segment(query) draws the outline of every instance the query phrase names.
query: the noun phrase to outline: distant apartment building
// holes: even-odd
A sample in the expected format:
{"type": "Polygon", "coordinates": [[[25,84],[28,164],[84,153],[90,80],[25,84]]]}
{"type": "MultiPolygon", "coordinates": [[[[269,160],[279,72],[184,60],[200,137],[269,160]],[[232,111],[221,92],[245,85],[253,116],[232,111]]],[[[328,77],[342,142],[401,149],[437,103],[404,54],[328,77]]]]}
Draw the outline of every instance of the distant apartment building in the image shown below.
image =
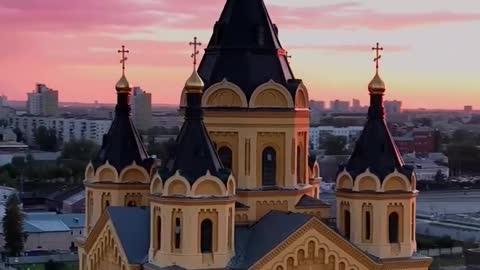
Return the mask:
{"type": "Polygon", "coordinates": [[[312,110],[321,111],[325,111],[325,103],[326,102],[322,101],[311,100],[310,103],[310,107],[312,110]]]}
{"type": "Polygon", "coordinates": [[[31,93],[27,93],[27,110],[29,114],[39,116],[52,116],[57,114],[58,110],[58,91],[50,89],[44,84],[36,84],[36,88],[31,93]]]}
{"type": "Polygon", "coordinates": [[[387,115],[392,114],[401,113],[402,111],[402,102],[397,100],[392,100],[394,101],[384,101],[384,105],[385,111],[387,115]]]}
{"type": "Polygon", "coordinates": [[[0,98],[0,107],[8,106],[8,100],[7,96],[3,95],[1,95],[0,98]]]}
{"type": "Polygon", "coordinates": [[[354,142],[360,135],[363,130],[362,126],[339,127],[327,126],[319,126],[315,127],[310,127],[309,132],[309,136],[310,146],[311,150],[320,150],[321,142],[329,136],[345,137],[347,144],[354,142]]]}
{"type": "Polygon", "coordinates": [[[22,131],[26,141],[31,144],[34,142],[34,134],[38,127],[43,126],[49,129],[54,129],[60,142],[63,143],[73,140],[78,140],[83,139],[90,140],[101,146],[104,134],[106,134],[111,126],[112,120],[106,119],[87,119],[75,118],[53,117],[26,115],[19,116],[14,116],[8,120],[11,128],[17,128],[22,131]]]}
{"type": "Polygon", "coordinates": [[[434,130],[429,127],[419,127],[414,129],[403,136],[395,136],[394,139],[396,143],[398,148],[402,154],[411,153],[429,153],[435,151],[435,143],[434,130]]]}
{"type": "Polygon", "coordinates": [[[140,87],[133,87],[133,94],[131,98],[132,110],[132,118],[137,128],[141,130],[147,130],[152,127],[152,97],[151,93],[144,92],[140,87]]]}
{"type": "Polygon", "coordinates": [[[350,102],[348,101],[334,100],[330,102],[330,110],[336,112],[346,112],[350,110],[350,102]]]}
{"type": "Polygon", "coordinates": [[[166,128],[180,127],[183,122],[183,118],[179,112],[175,110],[172,110],[168,111],[157,111],[153,112],[152,120],[153,126],[165,127],[166,128]]]}
{"type": "Polygon", "coordinates": [[[361,109],[361,104],[359,99],[353,99],[352,102],[352,110],[357,110],[361,109]]]}

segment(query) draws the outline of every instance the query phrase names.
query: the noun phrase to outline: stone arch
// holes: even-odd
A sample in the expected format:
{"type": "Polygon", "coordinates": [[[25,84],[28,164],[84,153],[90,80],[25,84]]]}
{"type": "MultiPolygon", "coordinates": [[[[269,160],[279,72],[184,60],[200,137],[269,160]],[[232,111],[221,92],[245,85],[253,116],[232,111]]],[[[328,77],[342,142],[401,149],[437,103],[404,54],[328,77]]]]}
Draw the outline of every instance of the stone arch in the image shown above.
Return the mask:
{"type": "Polygon", "coordinates": [[[90,181],[95,180],[95,170],[92,164],[90,163],[89,163],[86,168],[85,173],[85,179],[90,181]]]}
{"type": "Polygon", "coordinates": [[[188,181],[183,177],[175,175],[166,181],[163,191],[165,195],[170,196],[174,195],[178,195],[189,196],[190,194],[190,185],[188,181]]]}
{"type": "Polygon", "coordinates": [[[235,180],[232,178],[234,177],[230,177],[227,183],[227,195],[235,195],[236,191],[235,180]]]}
{"type": "Polygon", "coordinates": [[[337,178],[336,188],[337,190],[342,189],[347,189],[351,190],[353,187],[353,180],[349,173],[345,172],[343,172],[339,174],[337,178]]]}
{"type": "Polygon", "coordinates": [[[259,86],[253,93],[250,99],[249,106],[251,108],[263,108],[267,107],[280,108],[293,108],[294,106],[293,100],[291,95],[287,89],[283,85],[276,83],[272,80],[266,83],[259,86]]]}
{"type": "Polygon", "coordinates": [[[410,185],[407,180],[403,177],[395,176],[390,176],[392,177],[387,177],[385,181],[383,182],[382,189],[384,192],[393,191],[410,191],[410,185]]]}
{"type": "Polygon", "coordinates": [[[205,92],[202,98],[202,106],[205,107],[248,107],[248,102],[244,92],[235,84],[228,81],[225,79],[209,87],[205,92]]]}
{"type": "Polygon", "coordinates": [[[227,192],[225,186],[221,180],[215,177],[211,176],[205,176],[200,178],[194,183],[192,187],[192,191],[193,195],[205,195],[222,196],[226,196],[227,192]]]}
{"type": "Polygon", "coordinates": [[[318,162],[315,162],[313,168],[312,172],[313,174],[313,178],[316,179],[320,177],[320,168],[318,162]]]}
{"type": "Polygon", "coordinates": [[[302,87],[299,87],[296,92],[295,97],[295,108],[306,109],[308,109],[309,105],[309,100],[308,93],[306,89],[302,87]]]}
{"type": "Polygon", "coordinates": [[[227,168],[231,170],[233,169],[233,147],[227,144],[223,144],[219,146],[217,152],[221,162],[222,162],[223,167],[227,168]]]}
{"type": "Polygon", "coordinates": [[[107,163],[101,166],[97,169],[97,178],[99,182],[117,182],[118,180],[118,173],[116,169],[107,162],[107,163]]]}
{"type": "Polygon", "coordinates": [[[152,180],[150,186],[150,193],[153,194],[161,194],[163,190],[163,182],[161,178],[157,173],[152,180]]]}
{"type": "Polygon", "coordinates": [[[363,173],[357,176],[354,182],[354,186],[353,190],[356,191],[373,191],[380,192],[381,190],[381,184],[380,180],[377,176],[373,174],[367,169],[366,172],[363,173]]]}
{"type": "Polygon", "coordinates": [[[150,178],[148,173],[144,168],[139,166],[134,163],[134,164],[131,165],[123,169],[121,173],[120,174],[119,180],[122,182],[148,182],[150,178]]]}

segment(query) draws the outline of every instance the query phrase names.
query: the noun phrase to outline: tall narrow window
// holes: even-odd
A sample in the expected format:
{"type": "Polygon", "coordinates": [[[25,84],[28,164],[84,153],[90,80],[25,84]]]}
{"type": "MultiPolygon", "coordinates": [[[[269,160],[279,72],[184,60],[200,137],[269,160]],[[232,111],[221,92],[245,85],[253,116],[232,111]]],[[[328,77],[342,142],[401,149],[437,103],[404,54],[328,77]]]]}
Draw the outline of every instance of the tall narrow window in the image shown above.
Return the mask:
{"type": "Polygon", "coordinates": [[[365,238],[366,240],[370,240],[371,238],[371,216],[370,211],[366,211],[365,214],[365,238]]]}
{"type": "Polygon", "coordinates": [[[276,183],[276,153],[275,149],[271,147],[268,147],[263,150],[262,157],[262,185],[265,186],[274,186],[276,183]]]}
{"type": "Polygon", "coordinates": [[[344,213],[344,226],[345,238],[350,239],[351,223],[350,216],[350,212],[349,210],[345,210],[344,213]]]}
{"type": "Polygon", "coordinates": [[[412,203],[412,207],[411,212],[412,210],[411,219],[411,239],[412,241],[415,240],[415,232],[416,234],[415,227],[415,222],[416,214],[415,205],[416,204],[412,203]]]}
{"type": "Polygon", "coordinates": [[[161,236],[162,230],[161,221],[161,217],[159,216],[157,216],[157,250],[160,250],[161,248],[161,236]]]}
{"type": "Polygon", "coordinates": [[[206,219],[202,221],[201,226],[201,252],[204,253],[212,253],[213,247],[213,225],[211,220],[210,219],[206,219]]]}
{"type": "Polygon", "coordinates": [[[218,154],[223,166],[226,168],[231,169],[232,169],[232,151],[229,147],[223,146],[218,150],[218,154]]]}
{"type": "Polygon", "coordinates": [[[398,213],[394,212],[389,215],[389,225],[388,223],[389,229],[389,242],[392,243],[399,243],[399,217],[398,213]]]}
{"type": "Polygon", "coordinates": [[[176,218],[175,221],[175,247],[176,249],[180,249],[181,247],[181,223],[180,218],[176,218]]]}
{"type": "Polygon", "coordinates": [[[300,145],[298,145],[297,148],[297,164],[296,168],[297,174],[297,183],[301,184],[304,183],[302,175],[303,172],[302,167],[302,153],[300,145]]]}

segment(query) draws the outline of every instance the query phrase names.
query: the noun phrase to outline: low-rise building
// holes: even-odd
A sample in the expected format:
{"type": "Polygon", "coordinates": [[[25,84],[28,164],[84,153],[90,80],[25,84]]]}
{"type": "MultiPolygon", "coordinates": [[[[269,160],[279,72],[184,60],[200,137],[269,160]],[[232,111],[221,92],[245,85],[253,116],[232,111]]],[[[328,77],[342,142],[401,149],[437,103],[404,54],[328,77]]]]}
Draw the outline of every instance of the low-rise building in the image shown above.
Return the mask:
{"type": "MultiPolygon", "coordinates": [[[[66,251],[75,249],[75,244],[74,239],[84,234],[84,226],[85,222],[84,218],[85,214],[59,214],[48,212],[44,213],[26,213],[24,221],[24,230],[28,236],[25,245],[25,251],[37,251],[41,250],[46,251],[53,250],[66,251]]],[[[0,250],[4,250],[4,237],[3,230],[0,234],[0,250]]]]}
{"type": "Polygon", "coordinates": [[[436,177],[439,172],[443,175],[446,180],[450,175],[450,171],[448,165],[448,158],[440,153],[432,153],[424,155],[408,154],[402,156],[406,164],[414,167],[415,169],[417,181],[435,181],[436,177]]]}

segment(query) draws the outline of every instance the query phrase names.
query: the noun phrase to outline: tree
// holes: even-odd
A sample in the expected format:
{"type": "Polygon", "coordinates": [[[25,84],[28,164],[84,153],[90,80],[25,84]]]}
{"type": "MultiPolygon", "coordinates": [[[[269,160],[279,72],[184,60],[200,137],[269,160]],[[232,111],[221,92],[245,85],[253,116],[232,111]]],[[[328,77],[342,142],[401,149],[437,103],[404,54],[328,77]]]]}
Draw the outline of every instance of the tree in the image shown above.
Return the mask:
{"type": "Polygon", "coordinates": [[[23,142],[24,140],[24,135],[22,131],[17,127],[13,129],[13,132],[16,134],[17,138],[17,142],[23,142]]]}
{"type": "Polygon", "coordinates": [[[64,263],[56,262],[52,261],[54,260],[49,260],[45,265],[45,270],[59,270],[64,269],[64,263]]]}
{"type": "Polygon", "coordinates": [[[346,138],[342,136],[337,136],[329,135],[326,139],[323,145],[326,150],[325,154],[330,155],[341,155],[346,154],[346,138]]]}
{"type": "Polygon", "coordinates": [[[156,155],[162,162],[166,162],[174,156],[176,147],[176,143],[174,139],[169,140],[161,143],[157,143],[149,144],[148,149],[148,153],[151,155],[156,155]]]}
{"type": "Polygon", "coordinates": [[[86,140],[73,140],[65,144],[64,144],[61,156],[64,159],[73,159],[87,162],[93,159],[98,151],[100,147],[92,141],[86,140]]]}
{"type": "Polygon", "coordinates": [[[6,205],[5,215],[3,218],[3,228],[5,243],[4,247],[10,256],[19,256],[24,248],[24,243],[26,239],[26,235],[23,229],[23,222],[24,216],[19,207],[20,202],[16,194],[12,194],[8,199],[6,205]]]}
{"type": "Polygon", "coordinates": [[[57,138],[55,129],[48,129],[43,126],[39,126],[41,127],[38,127],[34,134],[35,139],[35,143],[39,146],[41,150],[46,151],[56,151],[57,147],[57,138]]]}

